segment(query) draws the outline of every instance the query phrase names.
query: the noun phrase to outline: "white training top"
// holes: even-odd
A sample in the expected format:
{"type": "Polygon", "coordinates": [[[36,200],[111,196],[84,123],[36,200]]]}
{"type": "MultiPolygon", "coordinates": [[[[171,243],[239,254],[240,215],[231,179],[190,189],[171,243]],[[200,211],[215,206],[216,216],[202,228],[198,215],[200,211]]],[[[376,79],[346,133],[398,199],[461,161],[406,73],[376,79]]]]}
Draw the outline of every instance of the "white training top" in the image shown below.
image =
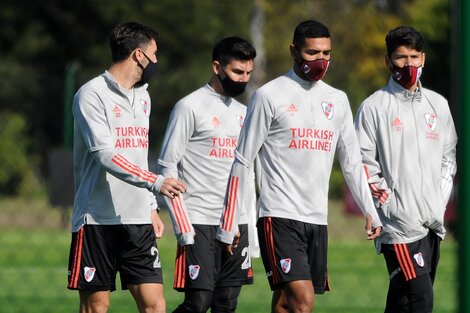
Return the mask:
{"type": "Polygon", "coordinates": [[[93,79],[80,88],[76,94],[73,103],[74,125],[74,155],[75,199],[72,217],[72,231],[76,232],[85,224],[111,225],[120,224],[151,224],[150,211],[158,207],[154,195],[164,178],[148,171],[148,143],[149,119],[151,104],[146,85],[139,88],[134,88],[132,94],[121,89],[108,71],[93,79]],[[125,93],[129,93],[133,102],[125,93]]]}
{"type": "Polygon", "coordinates": [[[372,217],[374,227],[381,226],[380,221],[372,201],[361,158],[359,146],[354,129],[351,110],[345,93],[330,86],[322,81],[312,82],[301,79],[292,71],[262,86],[251,98],[244,127],[241,132],[235,160],[231,173],[230,184],[225,207],[218,233],[218,239],[229,244],[238,230],[236,226],[240,209],[240,201],[245,195],[243,188],[250,167],[257,154],[261,164],[260,195],[260,217],[275,217],[286,218],[308,223],[327,225],[329,181],[336,149],[347,184],[363,213],[369,213],[372,217]]]}
{"type": "MultiPolygon", "coordinates": [[[[173,177],[178,178],[186,183],[188,187],[187,192],[183,196],[173,200],[165,198],[166,203],[170,211],[176,237],[181,245],[194,243],[194,231],[191,224],[218,225],[220,220],[228,178],[233,161],[240,131],[242,127],[246,113],[246,106],[234,99],[215,92],[209,85],[205,85],[177,102],[170,116],[158,162],[160,172],[166,177],[173,177]]],[[[256,203],[254,184],[254,176],[252,176],[245,204],[249,209],[254,219],[256,203]]],[[[245,208],[241,212],[239,224],[247,224],[249,217],[245,208]]]]}
{"type": "Polygon", "coordinates": [[[416,241],[426,236],[430,228],[443,239],[445,234],[444,215],[453,185],[453,178],[456,172],[456,153],[457,135],[446,98],[420,85],[414,94],[409,92],[391,78],[388,84],[368,97],[361,105],[356,116],[355,123],[363,157],[363,161],[367,168],[369,176],[369,182],[384,228],[381,235],[376,241],[377,252],[380,252],[381,243],[407,243],[416,241]]]}

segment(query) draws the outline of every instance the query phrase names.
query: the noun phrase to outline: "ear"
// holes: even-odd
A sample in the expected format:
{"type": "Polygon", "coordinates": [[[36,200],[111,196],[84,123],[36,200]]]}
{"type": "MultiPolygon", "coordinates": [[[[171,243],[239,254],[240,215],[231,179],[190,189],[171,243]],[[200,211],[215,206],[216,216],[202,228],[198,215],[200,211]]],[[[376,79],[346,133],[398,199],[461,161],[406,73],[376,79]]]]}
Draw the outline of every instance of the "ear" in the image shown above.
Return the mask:
{"type": "Polygon", "coordinates": [[[297,57],[297,53],[294,45],[292,43],[289,47],[290,53],[292,58],[296,59],[297,57]]]}
{"type": "Polygon", "coordinates": [[[389,54],[385,54],[384,61],[385,64],[388,69],[390,69],[394,66],[393,65],[388,55],[389,54]]]}
{"type": "Polygon", "coordinates": [[[425,59],[425,54],[423,51],[422,56],[422,66],[424,69],[425,59]]]}
{"type": "Polygon", "coordinates": [[[213,73],[216,75],[218,75],[220,71],[221,67],[220,63],[218,62],[220,61],[215,60],[213,61],[212,62],[213,73]]]}

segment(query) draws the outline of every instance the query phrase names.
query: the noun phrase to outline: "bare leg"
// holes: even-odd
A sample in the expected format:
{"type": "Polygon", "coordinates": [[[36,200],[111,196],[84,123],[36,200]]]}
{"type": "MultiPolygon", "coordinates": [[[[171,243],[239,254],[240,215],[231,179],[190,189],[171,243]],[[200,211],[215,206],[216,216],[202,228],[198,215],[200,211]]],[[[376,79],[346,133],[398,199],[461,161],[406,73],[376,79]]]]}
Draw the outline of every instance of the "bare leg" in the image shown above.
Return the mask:
{"type": "Polygon", "coordinates": [[[80,304],[80,313],[107,313],[109,306],[109,301],[110,291],[93,291],[79,290],[80,304]]]}
{"type": "Polygon", "coordinates": [[[312,283],[310,280],[300,280],[296,281],[293,281],[285,284],[280,292],[273,293],[272,310],[276,313],[282,313],[286,312],[293,313],[297,313],[312,312],[314,307],[314,291],[312,283]]]}
{"type": "Polygon", "coordinates": [[[154,283],[144,283],[146,284],[132,285],[127,286],[129,290],[134,298],[140,313],[165,313],[166,309],[166,303],[163,294],[163,285],[154,283]]]}

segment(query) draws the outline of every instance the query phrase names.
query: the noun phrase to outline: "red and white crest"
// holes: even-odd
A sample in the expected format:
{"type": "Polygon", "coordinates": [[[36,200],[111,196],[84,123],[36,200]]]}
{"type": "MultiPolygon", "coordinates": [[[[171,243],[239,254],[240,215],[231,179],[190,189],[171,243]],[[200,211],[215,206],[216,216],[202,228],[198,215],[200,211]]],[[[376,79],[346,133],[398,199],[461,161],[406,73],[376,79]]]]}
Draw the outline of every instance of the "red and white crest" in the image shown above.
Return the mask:
{"type": "Polygon", "coordinates": [[[426,124],[427,127],[432,131],[434,131],[436,129],[437,115],[434,113],[426,113],[424,116],[426,124]]]}
{"type": "Polygon", "coordinates": [[[148,101],[146,100],[141,99],[140,101],[144,112],[147,117],[149,117],[150,113],[150,105],[148,101]]]}
{"type": "Polygon", "coordinates": [[[215,128],[219,128],[220,124],[221,124],[220,120],[216,117],[214,117],[211,121],[211,122],[214,127],[215,128]]]}
{"type": "Polygon", "coordinates": [[[245,116],[241,115],[236,115],[236,117],[239,123],[240,127],[243,127],[244,121],[245,116]]]}
{"type": "Polygon", "coordinates": [[[420,252],[416,254],[413,255],[415,256],[413,256],[416,261],[416,262],[420,267],[424,267],[424,261],[423,256],[421,252],[420,252]]]}
{"type": "Polygon", "coordinates": [[[96,272],[96,268],[92,267],[84,267],[84,276],[86,281],[88,282],[92,281],[96,272]]]}
{"type": "Polygon", "coordinates": [[[329,120],[331,120],[334,115],[334,107],[333,103],[323,102],[321,105],[326,118],[329,120]]]}
{"type": "Polygon", "coordinates": [[[189,265],[189,275],[192,280],[194,280],[198,277],[199,273],[200,267],[199,265],[189,265]]]}
{"type": "Polygon", "coordinates": [[[287,259],[281,259],[280,262],[281,268],[283,271],[283,272],[287,274],[290,271],[291,267],[291,259],[289,258],[285,258],[287,259]]]}

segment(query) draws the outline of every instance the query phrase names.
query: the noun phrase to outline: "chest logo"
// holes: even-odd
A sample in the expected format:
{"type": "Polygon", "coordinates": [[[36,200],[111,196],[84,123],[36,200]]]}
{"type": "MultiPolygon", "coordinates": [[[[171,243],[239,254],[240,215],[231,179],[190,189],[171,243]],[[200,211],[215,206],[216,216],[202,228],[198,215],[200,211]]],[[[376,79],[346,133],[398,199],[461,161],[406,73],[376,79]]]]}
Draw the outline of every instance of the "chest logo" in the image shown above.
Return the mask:
{"type": "Polygon", "coordinates": [[[114,113],[116,118],[120,118],[122,114],[121,111],[120,107],[116,104],[115,105],[113,109],[113,113],[114,113]]]}
{"type": "Polygon", "coordinates": [[[334,114],[334,107],[333,103],[324,102],[321,104],[325,117],[329,120],[331,120],[333,118],[334,114]]]}
{"type": "Polygon", "coordinates": [[[146,100],[141,99],[140,101],[144,112],[147,117],[149,117],[150,113],[150,103],[146,100]]]}
{"type": "Polygon", "coordinates": [[[236,117],[239,123],[240,127],[243,127],[244,122],[244,118],[246,118],[242,115],[236,115],[236,117]]]}
{"type": "Polygon", "coordinates": [[[215,117],[211,120],[211,124],[215,127],[213,128],[219,128],[221,123],[221,121],[216,117],[215,117]]]}
{"type": "Polygon", "coordinates": [[[426,125],[431,131],[435,131],[437,122],[437,115],[434,113],[426,113],[424,116],[424,117],[426,124],[426,125]]]}
{"type": "Polygon", "coordinates": [[[291,103],[287,109],[287,112],[291,113],[291,115],[295,115],[293,114],[299,111],[298,110],[296,106],[294,106],[296,105],[292,103],[292,105],[291,103]]]}
{"type": "Polygon", "coordinates": [[[403,125],[400,119],[398,117],[394,119],[391,124],[392,127],[395,128],[396,131],[401,131],[403,126],[403,125]]]}

